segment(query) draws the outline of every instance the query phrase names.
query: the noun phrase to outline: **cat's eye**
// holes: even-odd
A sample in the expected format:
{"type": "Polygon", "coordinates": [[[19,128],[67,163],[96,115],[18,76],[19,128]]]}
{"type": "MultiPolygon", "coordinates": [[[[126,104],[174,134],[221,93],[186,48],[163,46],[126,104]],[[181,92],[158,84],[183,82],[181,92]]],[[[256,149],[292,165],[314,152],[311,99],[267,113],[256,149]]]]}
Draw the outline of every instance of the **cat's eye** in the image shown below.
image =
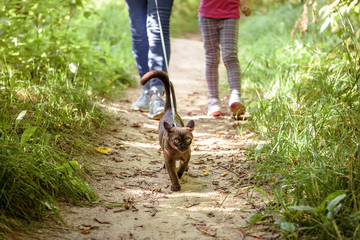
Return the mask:
{"type": "Polygon", "coordinates": [[[174,139],[174,143],[179,143],[179,140],[178,139],[174,139]]]}
{"type": "Polygon", "coordinates": [[[191,140],[191,138],[187,138],[189,139],[186,139],[186,141],[188,144],[191,140]]]}

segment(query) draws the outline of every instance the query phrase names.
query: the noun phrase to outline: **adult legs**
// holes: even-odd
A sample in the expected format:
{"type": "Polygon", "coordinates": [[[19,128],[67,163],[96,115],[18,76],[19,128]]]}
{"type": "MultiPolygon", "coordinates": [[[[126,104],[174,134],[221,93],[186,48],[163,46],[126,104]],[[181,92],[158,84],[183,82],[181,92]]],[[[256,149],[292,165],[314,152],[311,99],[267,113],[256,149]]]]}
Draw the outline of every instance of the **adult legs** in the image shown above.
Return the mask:
{"type": "MultiPolygon", "coordinates": [[[[170,18],[173,2],[173,0],[157,0],[158,4],[158,10],[156,7],[155,0],[126,0],[126,5],[129,12],[130,25],[132,40],[133,55],[137,66],[140,78],[150,70],[161,70],[167,72],[166,64],[167,64],[169,64],[170,56],[170,18]],[[161,36],[160,31],[160,26],[158,20],[158,14],[159,12],[166,53],[167,63],[165,59],[165,55],[163,51],[161,36]]],[[[146,88],[156,85],[163,85],[159,79],[154,81],[150,81],[150,83],[146,88]]]]}
{"type": "MultiPolygon", "coordinates": [[[[149,47],[149,42],[148,38],[146,25],[147,19],[147,0],[126,0],[126,4],[129,14],[130,26],[132,41],[132,48],[133,56],[135,60],[140,78],[149,71],[148,61],[148,57],[149,47]]],[[[144,88],[144,90],[149,88],[150,84],[144,88]]]]}
{"type": "MultiPolygon", "coordinates": [[[[150,70],[160,70],[168,73],[167,65],[169,64],[170,56],[170,17],[172,9],[173,4],[173,0],[157,0],[158,5],[156,6],[155,0],[148,0],[148,6],[147,13],[148,11],[147,22],[147,33],[149,40],[148,65],[150,70]],[[164,54],[161,36],[161,29],[163,34],[165,48],[165,52],[164,54]],[[158,14],[159,14],[161,26],[159,24],[158,18],[158,14]]],[[[162,86],[161,80],[155,79],[151,82],[151,86],[162,86]]]]}
{"type": "MultiPolygon", "coordinates": [[[[137,66],[140,78],[146,73],[151,70],[161,70],[167,72],[165,56],[162,46],[162,42],[160,32],[160,25],[158,19],[158,15],[159,13],[166,51],[167,63],[169,63],[170,53],[170,45],[169,28],[171,11],[173,3],[173,0],[157,0],[158,4],[156,7],[155,0],[126,0],[126,4],[129,12],[132,39],[133,53],[137,66]]],[[[149,109],[149,117],[157,119],[161,117],[164,107],[164,102],[160,97],[163,93],[163,87],[162,82],[158,79],[153,79],[144,86],[144,91],[137,101],[133,103],[131,109],[145,111],[149,109]],[[155,95],[155,96],[151,101],[151,96],[155,95]]]]}
{"type": "MultiPolygon", "coordinates": [[[[147,31],[148,36],[149,40],[149,45],[148,60],[149,70],[161,70],[168,73],[167,65],[169,64],[170,54],[170,17],[172,9],[173,0],[148,0],[147,31]],[[164,40],[165,52],[163,49],[162,35],[164,40]]],[[[159,96],[163,94],[164,88],[162,82],[158,79],[152,79],[150,82],[150,91],[152,95],[156,96],[151,100],[149,108],[149,118],[155,119],[159,119],[162,117],[164,110],[164,100],[159,96]]]]}

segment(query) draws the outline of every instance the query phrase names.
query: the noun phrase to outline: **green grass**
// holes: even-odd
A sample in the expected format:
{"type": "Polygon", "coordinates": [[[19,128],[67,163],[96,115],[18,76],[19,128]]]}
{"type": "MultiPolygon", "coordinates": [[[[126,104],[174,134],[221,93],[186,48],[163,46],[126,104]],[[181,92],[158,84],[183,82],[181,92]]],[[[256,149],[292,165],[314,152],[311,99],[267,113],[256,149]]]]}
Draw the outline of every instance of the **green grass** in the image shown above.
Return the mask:
{"type": "MultiPolygon", "coordinates": [[[[266,15],[254,16],[248,19],[240,26],[239,53],[244,72],[243,88],[252,117],[253,129],[268,143],[257,146],[253,151],[252,159],[256,170],[255,176],[259,183],[267,183],[272,187],[271,201],[261,217],[273,219],[272,227],[281,233],[285,239],[360,239],[360,209],[359,200],[360,162],[359,120],[360,94],[359,73],[357,63],[359,56],[359,46],[356,39],[360,31],[351,33],[349,24],[334,33],[327,29],[320,34],[319,30],[322,23],[310,26],[309,33],[301,40],[298,36],[291,42],[290,34],[296,16],[300,16],[302,9],[285,5],[277,9],[269,11],[266,15]]],[[[353,17],[357,8],[352,8],[349,14],[334,19],[339,21],[348,18],[354,26],[359,26],[359,21],[353,17]]]]}
{"type": "Polygon", "coordinates": [[[110,116],[96,105],[97,99],[120,91],[134,80],[131,76],[135,69],[132,58],[129,31],[127,14],[123,3],[107,3],[100,6],[90,5],[83,6],[81,1],[71,2],[65,1],[41,1],[26,1],[21,3],[5,2],[3,7],[5,11],[2,19],[6,19],[6,25],[1,25],[0,51],[2,55],[0,63],[0,238],[11,238],[12,229],[23,226],[22,223],[41,219],[52,211],[58,218],[57,200],[66,201],[76,204],[96,201],[97,196],[86,181],[88,177],[84,170],[87,166],[88,160],[94,156],[94,129],[105,128],[111,123],[110,116]]]}

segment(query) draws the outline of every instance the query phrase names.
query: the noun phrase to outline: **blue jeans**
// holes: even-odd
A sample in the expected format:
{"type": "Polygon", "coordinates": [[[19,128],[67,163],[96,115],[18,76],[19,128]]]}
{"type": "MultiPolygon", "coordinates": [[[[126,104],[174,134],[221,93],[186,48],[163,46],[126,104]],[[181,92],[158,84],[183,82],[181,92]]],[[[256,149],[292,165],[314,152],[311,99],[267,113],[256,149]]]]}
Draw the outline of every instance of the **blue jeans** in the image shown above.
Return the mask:
{"type": "MultiPolygon", "coordinates": [[[[132,38],[132,46],[133,54],[137,67],[140,78],[149,71],[154,70],[159,70],[167,72],[163,50],[161,41],[160,28],[158,23],[158,19],[155,0],[126,0],[126,5],[129,12],[131,34],[132,38]]],[[[167,58],[168,64],[170,57],[170,43],[169,30],[170,18],[173,2],[173,0],[158,0],[158,9],[161,21],[161,25],[164,37],[167,58]]],[[[144,90],[150,89],[153,86],[162,88],[162,82],[158,79],[153,79],[144,86],[144,90]]]]}

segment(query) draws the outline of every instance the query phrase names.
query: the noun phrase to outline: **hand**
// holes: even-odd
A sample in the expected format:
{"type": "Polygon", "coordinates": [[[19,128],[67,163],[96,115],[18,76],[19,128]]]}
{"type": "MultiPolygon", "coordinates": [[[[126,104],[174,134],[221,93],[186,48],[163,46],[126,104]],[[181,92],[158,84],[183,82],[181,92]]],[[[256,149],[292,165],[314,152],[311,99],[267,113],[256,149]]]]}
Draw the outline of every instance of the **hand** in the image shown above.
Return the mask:
{"type": "Polygon", "coordinates": [[[247,18],[249,16],[251,15],[251,10],[248,6],[244,5],[241,10],[247,18]]]}

